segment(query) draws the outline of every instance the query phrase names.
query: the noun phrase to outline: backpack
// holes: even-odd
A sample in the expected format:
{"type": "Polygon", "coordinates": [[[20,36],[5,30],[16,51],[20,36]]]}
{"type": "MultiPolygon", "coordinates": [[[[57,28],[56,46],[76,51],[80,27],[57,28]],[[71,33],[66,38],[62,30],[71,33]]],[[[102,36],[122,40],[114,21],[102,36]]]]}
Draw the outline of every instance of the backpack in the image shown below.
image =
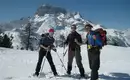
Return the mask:
{"type": "Polygon", "coordinates": [[[87,34],[87,38],[88,38],[87,44],[92,45],[90,46],[95,46],[104,47],[102,46],[107,45],[107,41],[106,36],[107,33],[106,30],[101,29],[103,28],[99,28],[95,30],[90,32],[90,34],[87,34]],[[94,35],[96,38],[95,40],[93,37],[94,35]]]}
{"type": "Polygon", "coordinates": [[[95,30],[96,34],[99,34],[101,38],[102,42],[102,46],[107,45],[107,39],[106,34],[107,34],[106,30],[101,29],[103,28],[99,28],[95,30]]]}
{"type": "Polygon", "coordinates": [[[43,43],[44,39],[48,37],[49,33],[43,33],[45,34],[41,34],[41,37],[39,41],[39,45],[43,43]]]}

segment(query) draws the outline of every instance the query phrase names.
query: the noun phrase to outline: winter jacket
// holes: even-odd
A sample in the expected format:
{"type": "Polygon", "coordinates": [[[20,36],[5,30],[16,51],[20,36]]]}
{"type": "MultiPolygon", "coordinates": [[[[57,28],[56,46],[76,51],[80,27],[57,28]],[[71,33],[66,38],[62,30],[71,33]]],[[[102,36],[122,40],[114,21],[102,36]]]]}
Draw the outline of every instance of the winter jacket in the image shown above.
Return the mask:
{"type": "Polygon", "coordinates": [[[55,40],[52,36],[51,38],[48,34],[48,36],[45,36],[40,39],[40,43],[39,44],[44,46],[47,47],[49,46],[54,47],[53,43],[54,43],[55,40]]]}
{"type": "Polygon", "coordinates": [[[101,48],[103,44],[101,39],[100,34],[93,31],[90,31],[89,35],[88,33],[86,37],[87,39],[87,43],[89,48],[94,47],[100,47],[101,48]],[[94,35],[96,38],[95,40],[93,37],[94,35]]]}
{"type": "Polygon", "coordinates": [[[67,37],[67,41],[66,39],[65,44],[68,44],[69,45],[69,49],[74,50],[77,48],[81,48],[80,47],[77,43],[76,45],[75,39],[79,40],[77,41],[81,43],[82,43],[81,35],[75,31],[76,32],[71,32],[67,37]]]}

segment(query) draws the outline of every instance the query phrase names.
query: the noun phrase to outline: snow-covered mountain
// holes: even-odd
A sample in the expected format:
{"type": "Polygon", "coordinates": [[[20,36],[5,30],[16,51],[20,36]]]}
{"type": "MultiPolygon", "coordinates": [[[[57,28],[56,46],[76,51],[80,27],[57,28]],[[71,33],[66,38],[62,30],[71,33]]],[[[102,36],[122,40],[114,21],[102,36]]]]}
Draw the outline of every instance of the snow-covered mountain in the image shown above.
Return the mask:
{"type": "Polygon", "coordinates": [[[14,37],[13,40],[13,47],[16,48],[20,48],[24,47],[22,41],[23,43],[23,38],[25,27],[28,23],[32,26],[31,27],[33,34],[31,37],[33,37],[33,44],[35,41],[35,45],[33,45],[33,47],[37,45],[39,37],[40,34],[45,33],[47,32],[49,28],[54,28],[56,32],[55,33],[55,39],[60,42],[63,41],[60,38],[61,35],[64,35],[65,37],[69,34],[70,30],[70,26],[73,24],[76,24],[77,26],[77,31],[81,34],[83,39],[85,38],[86,32],[84,32],[84,26],[87,22],[88,23],[94,26],[94,29],[101,28],[106,29],[108,38],[108,44],[119,46],[121,46],[125,47],[130,46],[130,34],[129,36],[130,30],[128,29],[127,31],[123,31],[112,29],[108,29],[103,27],[99,24],[95,24],[88,20],[83,19],[79,12],[68,12],[68,11],[64,9],[59,7],[55,7],[50,5],[41,5],[37,10],[34,16],[33,17],[23,18],[19,19],[21,20],[10,21],[12,22],[0,24],[0,29],[2,29],[2,31],[9,35],[12,35],[14,37]]]}

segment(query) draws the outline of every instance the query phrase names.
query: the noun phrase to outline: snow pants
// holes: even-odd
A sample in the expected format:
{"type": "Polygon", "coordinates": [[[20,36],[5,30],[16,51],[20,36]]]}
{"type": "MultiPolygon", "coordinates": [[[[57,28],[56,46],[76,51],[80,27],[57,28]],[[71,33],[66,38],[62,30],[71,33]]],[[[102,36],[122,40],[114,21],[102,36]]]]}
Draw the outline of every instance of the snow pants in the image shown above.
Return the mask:
{"type": "Polygon", "coordinates": [[[37,71],[35,73],[39,74],[42,62],[44,56],[47,54],[47,56],[46,57],[50,65],[51,69],[52,70],[54,75],[58,73],[57,72],[54,64],[53,61],[52,57],[49,51],[48,50],[48,54],[46,50],[45,52],[45,50],[41,48],[39,52],[39,56],[37,64],[35,71],[37,71]]]}
{"type": "Polygon", "coordinates": [[[73,58],[75,57],[77,65],[79,69],[81,76],[84,76],[84,69],[82,63],[82,58],[80,53],[80,49],[75,49],[75,51],[74,51],[70,49],[68,51],[68,60],[67,73],[70,74],[71,74],[72,66],[73,58]]]}
{"type": "Polygon", "coordinates": [[[97,80],[98,78],[98,72],[100,65],[100,49],[96,48],[91,48],[93,49],[89,49],[88,52],[89,65],[91,70],[91,80],[97,80]]]}

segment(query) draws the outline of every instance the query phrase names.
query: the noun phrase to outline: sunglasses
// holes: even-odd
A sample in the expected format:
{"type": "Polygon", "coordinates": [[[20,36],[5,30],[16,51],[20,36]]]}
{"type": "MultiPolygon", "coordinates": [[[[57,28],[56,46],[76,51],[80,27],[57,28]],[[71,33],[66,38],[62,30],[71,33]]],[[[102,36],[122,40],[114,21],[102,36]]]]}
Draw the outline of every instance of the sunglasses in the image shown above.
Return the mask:
{"type": "Polygon", "coordinates": [[[71,27],[71,29],[77,29],[75,27],[71,27]]]}

